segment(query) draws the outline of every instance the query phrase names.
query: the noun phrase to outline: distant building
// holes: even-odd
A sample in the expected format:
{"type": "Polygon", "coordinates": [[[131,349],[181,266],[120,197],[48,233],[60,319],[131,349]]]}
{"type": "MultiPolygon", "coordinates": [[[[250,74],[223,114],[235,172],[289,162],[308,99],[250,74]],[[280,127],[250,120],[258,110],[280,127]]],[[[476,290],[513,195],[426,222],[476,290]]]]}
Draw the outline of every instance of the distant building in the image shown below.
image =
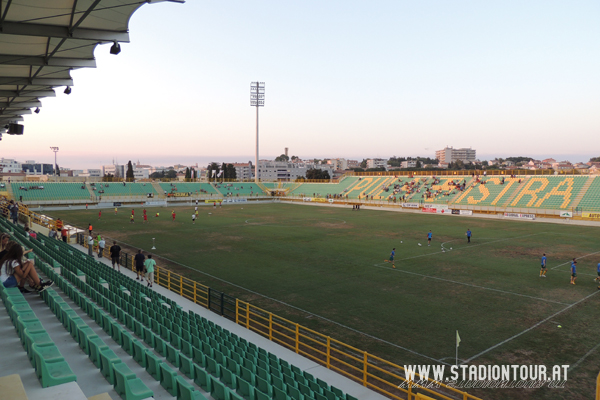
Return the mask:
{"type": "Polygon", "coordinates": [[[552,163],[552,169],[554,169],[556,171],[564,171],[573,170],[574,168],[573,164],[571,162],[567,161],[563,161],[559,162],[556,162],[552,163]]]}
{"type": "Polygon", "coordinates": [[[102,176],[105,176],[109,174],[116,178],[124,178],[125,176],[125,165],[113,164],[111,165],[106,165],[102,166],[102,176]]]}
{"type": "Polygon", "coordinates": [[[348,169],[348,160],[347,160],[343,158],[339,158],[335,159],[331,159],[327,161],[327,164],[331,165],[334,171],[335,170],[344,170],[348,169]]]}
{"type": "Polygon", "coordinates": [[[312,168],[328,171],[330,176],[333,176],[333,169],[331,165],[325,164],[303,163],[281,162],[260,160],[258,166],[258,171],[259,179],[263,181],[293,181],[300,177],[305,177],[308,170],[312,168]]]}
{"type": "Polygon", "coordinates": [[[22,166],[22,171],[29,175],[54,175],[54,168],[53,164],[33,163],[23,163],[22,166]]]}
{"type": "Polygon", "coordinates": [[[445,163],[449,164],[460,160],[466,163],[474,162],[476,159],[476,150],[469,148],[465,148],[455,149],[452,147],[447,147],[443,149],[436,151],[435,154],[437,159],[440,164],[445,163]]]}
{"type": "Polygon", "coordinates": [[[0,158],[0,173],[20,173],[23,171],[22,166],[22,164],[13,159],[0,158]]]}
{"type": "Polygon", "coordinates": [[[133,170],[134,175],[134,179],[149,179],[150,169],[148,168],[141,168],[136,166],[133,170]]]}
{"type": "Polygon", "coordinates": [[[236,179],[239,180],[252,180],[254,177],[254,171],[253,166],[251,162],[247,162],[249,163],[231,163],[235,169],[236,171],[236,179]]]}
{"type": "Polygon", "coordinates": [[[347,169],[361,168],[360,167],[360,162],[357,160],[347,160],[347,169]]]}
{"type": "Polygon", "coordinates": [[[368,169],[377,168],[383,168],[387,170],[387,161],[389,160],[378,158],[374,158],[376,159],[368,159],[367,162],[367,167],[368,169]]]}
{"type": "Polygon", "coordinates": [[[100,169],[86,169],[81,173],[78,175],[81,177],[102,177],[102,170],[100,169]]]}
{"type": "Polygon", "coordinates": [[[408,160],[406,161],[402,161],[401,164],[401,168],[416,168],[417,166],[417,160],[408,160]]]}

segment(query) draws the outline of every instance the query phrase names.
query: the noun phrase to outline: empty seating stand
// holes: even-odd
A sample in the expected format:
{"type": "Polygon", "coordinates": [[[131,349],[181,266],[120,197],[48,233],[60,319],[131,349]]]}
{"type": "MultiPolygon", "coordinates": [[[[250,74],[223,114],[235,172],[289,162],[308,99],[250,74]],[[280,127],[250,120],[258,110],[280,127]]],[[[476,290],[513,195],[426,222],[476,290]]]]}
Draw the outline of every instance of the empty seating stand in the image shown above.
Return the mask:
{"type": "MultiPolygon", "coordinates": [[[[28,241],[21,229],[17,228],[14,235],[27,246],[32,247],[37,258],[36,265],[71,299],[140,365],[170,393],[180,399],[203,399],[208,398],[230,400],[244,399],[349,400],[353,399],[309,374],[193,312],[184,312],[176,302],[121,274],[93,258],[79,252],[72,252],[72,248],[65,243],[39,235],[37,240],[28,241]]],[[[70,308],[52,288],[43,293],[44,300],[85,352],[124,399],[139,399],[149,397],[153,394],[142,381],[137,380],[116,356],[70,308]]],[[[8,224],[0,219],[0,226],[8,224]]]]}

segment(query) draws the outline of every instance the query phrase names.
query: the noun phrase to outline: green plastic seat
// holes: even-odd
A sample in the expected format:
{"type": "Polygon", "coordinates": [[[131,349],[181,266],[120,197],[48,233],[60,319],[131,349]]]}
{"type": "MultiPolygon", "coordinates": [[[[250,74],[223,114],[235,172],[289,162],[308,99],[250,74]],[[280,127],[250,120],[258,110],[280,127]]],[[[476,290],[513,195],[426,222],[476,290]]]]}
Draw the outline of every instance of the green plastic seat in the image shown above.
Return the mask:
{"type": "Polygon", "coordinates": [[[254,400],[271,400],[271,397],[265,393],[257,389],[257,390],[254,391],[254,400]]]}
{"type": "Polygon", "coordinates": [[[111,349],[107,348],[100,351],[101,367],[101,372],[107,381],[113,385],[115,384],[114,365],[123,361],[119,358],[111,349]]]}
{"type": "Polygon", "coordinates": [[[155,344],[154,348],[161,356],[166,357],[167,355],[167,350],[165,341],[160,337],[159,336],[155,336],[155,344]]]}
{"type": "Polygon", "coordinates": [[[269,397],[272,396],[273,392],[272,386],[269,382],[262,378],[258,376],[256,376],[256,388],[260,391],[268,395],[269,397]]]}
{"type": "Polygon", "coordinates": [[[210,374],[204,369],[195,364],[193,365],[194,373],[194,383],[207,392],[210,392],[212,387],[211,382],[210,374]]]}
{"type": "Polygon", "coordinates": [[[165,344],[167,355],[166,353],[166,357],[167,361],[177,368],[179,368],[180,364],[180,352],[173,346],[169,343],[165,344]]]}
{"type": "Polygon", "coordinates": [[[205,357],[206,357],[202,351],[196,347],[192,347],[192,360],[197,364],[204,368],[206,367],[206,362],[205,357]]]}
{"type": "Polygon", "coordinates": [[[106,344],[100,337],[96,336],[97,337],[90,337],[88,341],[88,349],[89,353],[88,354],[90,359],[94,364],[97,368],[101,368],[101,363],[100,352],[109,349],[109,348],[106,344]]]}
{"type": "Polygon", "coordinates": [[[28,329],[24,329],[23,335],[25,338],[25,349],[27,353],[32,366],[36,367],[35,366],[34,356],[32,348],[33,344],[43,345],[54,344],[53,340],[50,337],[46,331],[42,332],[31,332],[30,333],[28,329]]]}
{"type": "Polygon", "coordinates": [[[135,374],[123,363],[115,364],[115,390],[124,400],[140,400],[149,398],[154,396],[154,392],[146,386],[141,379],[135,377],[135,374]]]}
{"type": "Polygon", "coordinates": [[[255,398],[254,390],[254,386],[249,382],[241,378],[237,378],[237,385],[236,392],[242,397],[247,400],[251,400],[255,398]]]}
{"type": "Polygon", "coordinates": [[[226,368],[222,367],[220,370],[221,374],[221,382],[225,384],[228,387],[235,390],[237,387],[236,378],[237,378],[235,373],[234,373],[230,370],[226,368]]]}
{"type": "Polygon", "coordinates": [[[156,335],[149,329],[145,327],[142,328],[143,332],[143,339],[145,343],[149,346],[153,348],[155,347],[155,339],[156,335]]]}
{"type": "Polygon", "coordinates": [[[133,341],[135,340],[131,334],[129,332],[123,331],[121,336],[122,342],[122,347],[128,354],[133,356],[134,352],[133,345],[133,341]]]}
{"type": "Polygon", "coordinates": [[[304,384],[300,383],[298,383],[298,389],[300,393],[304,396],[308,398],[311,398],[313,392],[310,387],[304,384]]]}
{"type": "Polygon", "coordinates": [[[220,377],[220,371],[221,367],[215,360],[210,357],[206,356],[205,358],[206,362],[206,371],[215,377],[220,377]]]}
{"type": "Polygon", "coordinates": [[[77,334],[80,348],[89,356],[90,352],[89,347],[89,343],[90,339],[97,338],[97,334],[95,333],[93,329],[86,325],[77,327],[78,332],[77,334]]]}
{"type": "Polygon", "coordinates": [[[334,393],[337,397],[344,398],[345,396],[344,392],[341,390],[333,386],[330,386],[330,391],[334,393]]]}
{"type": "Polygon", "coordinates": [[[304,396],[301,394],[300,390],[294,387],[288,386],[287,389],[287,393],[289,397],[295,400],[302,400],[304,396]]]}
{"type": "Polygon", "coordinates": [[[211,378],[212,382],[211,383],[212,389],[210,393],[212,398],[215,400],[230,400],[230,390],[226,386],[213,376],[211,378]]]}
{"type": "Polygon", "coordinates": [[[142,323],[135,319],[133,319],[132,322],[133,327],[132,329],[135,335],[139,337],[139,338],[143,338],[143,327],[142,323]]]}
{"type": "Polygon", "coordinates": [[[122,334],[126,332],[124,328],[118,323],[118,321],[113,320],[111,323],[111,336],[114,341],[120,346],[122,347],[123,343],[122,334]]]}
{"type": "Polygon", "coordinates": [[[192,358],[193,356],[192,346],[190,342],[189,341],[181,340],[180,347],[181,353],[187,357],[192,358]]]}
{"type": "Polygon", "coordinates": [[[193,363],[192,359],[181,354],[179,357],[179,369],[181,373],[182,373],[186,376],[191,379],[194,379],[194,374],[193,363]]]}
{"type": "Polygon", "coordinates": [[[78,379],[71,369],[69,365],[64,359],[58,350],[55,345],[39,345],[33,344],[32,349],[34,356],[36,368],[36,374],[43,388],[59,385],[65,383],[72,382],[78,379]]]}
{"type": "Polygon", "coordinates": [[[164,363],[159,366],[161,373],[160,383],[163,388],[169,393],[173,396],[177,396],[177,386],[176,382],[177,376],[177,372],[172,369],[164,363]]]}
{"type": "Polygon", "coordinates": [[[253,373],[248,369],[240,365],[239,370],[239,374],[240,378],[244,379],[252,385],[254,386],[255,384],[256,375],[253,373]]]}
{"type": "Polygon", "coordinates": [[[133,349],[133,353],[132,355],[134,359],[138,364],[144,368],[146,368],[147,365],[146,360],[146,348],[141,342],[137,340],[133,340],[132,345],[133,349]]]}
{"type": "Polygon", "coordinates": [[[291,398],[287,395],[285,391],[277,387],[274,387],[273,390],[273,400],[291,400],[291,398]]]}
{"type": "Polygon", "coordinates": [[[185,379],[178,375],[176,381],[178,394],[177,399],[180,400],[206,400],[206,397],[199,392],[194,389],[193,385],[189,384],[185,379]]]}
{"type": "Polygon", "coordinates": [[[146,349],[146,370],[155,380],[160,381],[161,377],[161,373],[160,366],[162,362],[158,357],[154,355],[150,349],[146,349]]]}

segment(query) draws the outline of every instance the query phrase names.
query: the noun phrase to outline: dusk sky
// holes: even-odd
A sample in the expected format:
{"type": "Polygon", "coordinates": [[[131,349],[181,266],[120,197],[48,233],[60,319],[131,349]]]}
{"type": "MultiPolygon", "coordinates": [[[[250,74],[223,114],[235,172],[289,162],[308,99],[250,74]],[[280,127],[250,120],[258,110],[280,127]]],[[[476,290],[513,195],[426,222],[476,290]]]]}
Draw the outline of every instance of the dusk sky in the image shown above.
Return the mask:
{"type": "Polygon", "coordinates": [[[249,103],[250,81],[266,81],[266,106],[260,110],[261,158],[274,158],[289,146],[290,154],[304,158],[343,157],[353,159],[398,156],[430,156],[445,146],[476,148],[479,159],[513,156],[550,157],[582,162],[600,154],[600,4],[597,0],[573,1],[374,1],[229,1],[225,2],[188,0],[186,4],[164,3],[144,5],[130,20],[131,44],[122,44],[121,55],[109,55],[109,45],[96,47],[97,68],[73,71],[74,88],[68,97],[59,87],[56,98],[43,99],[40,113],[24,117],[25,136],[2,136],[0,157],[54,162],[50,146],[59,146],[59,165],[74,168],[96,168],[115,159],[124,164],[129,160],[156,165],[254,160],[255,110],[249,103]]]}

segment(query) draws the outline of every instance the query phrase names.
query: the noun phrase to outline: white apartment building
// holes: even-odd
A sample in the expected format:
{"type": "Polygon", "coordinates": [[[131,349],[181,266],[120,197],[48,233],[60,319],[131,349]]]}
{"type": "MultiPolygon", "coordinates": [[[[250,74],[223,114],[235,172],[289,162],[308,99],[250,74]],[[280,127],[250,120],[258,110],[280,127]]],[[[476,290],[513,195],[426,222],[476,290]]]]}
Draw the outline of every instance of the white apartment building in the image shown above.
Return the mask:
{"type": "Polygon", "coordinates": [[[368,159],[367,162],[367,167],[368,169],[375,168],[384,168],[387,170],[388,165],[387,164],[388,160],[379,158],[374,158],[376,159],[368,159]]]}
{"type": "Polygon", "coordinates": [[[150,168],[134,168],[133,173],[134,171],[134,179],[148,179],[150,174],[149,169],[150,168]]]}
{"type": "Polygon", "coordinates": [[[348,160],[347,160],[343,158],[337,158],[335,159],[331,159],[327,161],[327,164],[332,166],[333,170],[344,170],[348,169],[348,160]]]}
{"type": "Polygon", "coordinates": [[[360,162],[357,160],[347,160],[347,169],[360,168],[360,162]]]}
{"type": "Polygon", "coordinates": [[[104,176],[110,174],[114,177],[117,178],[124,178],[125,176],[125,165],[113,164],[111,165],[106,165],[102,166],[102,170],[101,171],[102,175],[100,176],[104,176]]]}
{"type": "Polygon", "coordinates": [[[85,169],[84,171],[77,176],[84,177],[102,177],[102,169],[85,169]]]}
{"type": "Polygon", "coordinates": [[[239,180],[250,180],[254,178],[254,171],[252,163],[248,162],[250,163],[232,163],[236,171],[236,179],[239,180]]]}
{"type": "Polygon", "coordinates": [[[21,173],[22,171],[22,164],[13,159],[0,158],[0,172],[3,173],[21,173]]]}
{"type": "Polygon", "coordinates": [[[407,160],[401,162],[401,168],[416,168],[417,166],[417,160],[407,160]]]}
{"type": "Polygon", "coordinates": [[[448,163],[455,162],[460,160],[466,163],[470,162],[474,162],[476,159],[476,150],[469,148],[465,148],[455,149],[452,147],[447,147],[443,149],[436,151],[435,154],[440,164],[444,163],[448,163]]]}

